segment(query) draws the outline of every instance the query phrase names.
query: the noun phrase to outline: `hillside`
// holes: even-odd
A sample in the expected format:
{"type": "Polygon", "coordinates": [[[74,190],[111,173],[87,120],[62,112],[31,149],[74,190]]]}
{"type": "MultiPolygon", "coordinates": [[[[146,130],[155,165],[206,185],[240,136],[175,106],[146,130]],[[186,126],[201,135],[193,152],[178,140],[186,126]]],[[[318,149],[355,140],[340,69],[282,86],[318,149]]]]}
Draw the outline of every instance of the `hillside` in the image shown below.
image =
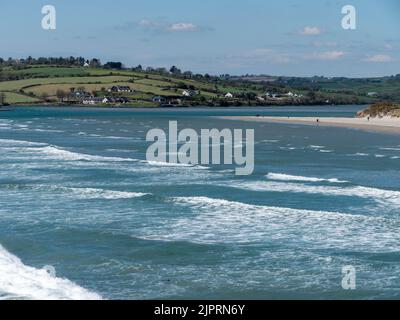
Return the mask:
{"type": "Polygon", "coordinates": [[[54,64],[35,62],[34,64],[15,62],[17,60],[8,61],[0,64],[0,104],[53,104],[151,106],[169,105],[174,106],[234,106],[338,104],[368,104],[380,101],[400,101],[400,77],[373,79],[355,79],[299,78],[261,77],[257,79],[249,77],[212,76],[182,72],[174,66],[170,71],[163,69],[124,68],[121,63],[110,63],[103,65],[87,66],[62,64],[58,61],[54,64]]]}

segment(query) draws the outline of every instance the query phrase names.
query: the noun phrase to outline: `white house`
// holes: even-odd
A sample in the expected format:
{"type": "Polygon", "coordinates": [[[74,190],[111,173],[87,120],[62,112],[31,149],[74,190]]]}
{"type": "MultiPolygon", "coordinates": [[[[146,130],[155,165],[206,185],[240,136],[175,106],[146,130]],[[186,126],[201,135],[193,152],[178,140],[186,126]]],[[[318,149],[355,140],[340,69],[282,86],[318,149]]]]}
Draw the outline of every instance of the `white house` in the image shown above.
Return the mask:
{"type": "Polygon", "coordinates": [[[233,94],[232,94],[228,92],[225,96],[225,98],[233,98],[233,94]]]}
{"type": "Polygon", "coordinates": [[[82,100],[82,104],[87,105],[94,105],[103,103],[107,103],[110,101],[106,98],[100,98],[94,97],[90,97],[82,100]],[[104,102],[105,101],[107,102],[104,102]]]}
{"type": "Polygon", "coordinates": [[[294,97],[295,96],[294,93],[290,92],[289,91],[286,95],[289,97],[294,97]]]}
{"type": "Polygon", "coordinates": [[[83,66],[84,67],[89,67],[90,66],[89,63],[85,62],[83,66]]]}
{"type": "Polygon", "coordinates": [[[190,97],[191,95],[191,93],[189,91],[185,90],[182,92],[182,96],[186,97],[190,97]]]}

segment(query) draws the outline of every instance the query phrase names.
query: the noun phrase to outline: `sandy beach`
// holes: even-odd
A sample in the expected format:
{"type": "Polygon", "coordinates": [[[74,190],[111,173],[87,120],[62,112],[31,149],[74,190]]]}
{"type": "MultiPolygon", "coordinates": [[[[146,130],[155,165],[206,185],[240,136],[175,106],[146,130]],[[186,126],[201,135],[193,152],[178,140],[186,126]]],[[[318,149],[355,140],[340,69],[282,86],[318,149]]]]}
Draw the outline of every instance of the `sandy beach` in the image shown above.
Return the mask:
{"type": "Polygon", "coordinates": [[[266,117],[262,116],[258,117],[252,116],[233,116],[229,117],[223,117],[224,119],[246,121],[261,122],[276,123],[299,124],[317,126],[324,126],[341,127],[365,130],[379,132],[396,134],[400,134],[400,118],[372,118],[368,120],[367,118],[352,118],[330,117],[323,118],[311,117],[266,117]]]}

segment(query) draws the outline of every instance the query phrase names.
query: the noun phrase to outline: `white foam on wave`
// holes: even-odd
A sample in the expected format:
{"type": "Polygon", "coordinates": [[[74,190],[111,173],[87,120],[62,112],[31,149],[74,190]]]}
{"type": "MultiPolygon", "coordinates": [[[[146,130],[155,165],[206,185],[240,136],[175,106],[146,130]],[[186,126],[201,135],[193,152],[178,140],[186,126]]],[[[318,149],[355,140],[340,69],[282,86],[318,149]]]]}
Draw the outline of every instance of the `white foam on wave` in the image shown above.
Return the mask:
{"type": "Polygon", "coordinates": [[[273,180],[284,181],[291,181],[312,182],[321,182],[342,183],[347,183],[347,181],[340,180],[336,178],[325,179],[323,178],[309,177],[292,175],[277,173],[270,173],[265,176],[269,179],[273,180]]]}
{"type": "Polygon", "coordinates": [[[39,132],[57,133],[63,133],[66,131],[51,129],[45,129],[37,128],[35,129],[31,129],[32,131],[39,132]]]}
{"type": "Polygon", "coordinates": [[[150,194],[146,193],[134,192],[118,191],[106,190],[102,189],[90,188],[67,188],[63,187],[62,189],[70,192],[79,198],[86,199],[104,199],[108,200],[125,199],[130,199],[142,197],[150,194]]]}
{"type": "Polygon", "coordinates": [[[70,151],[54,146],[45,146],[47,147],[38,148],[34,149],[52,158],[57,160],[72,161],[89,161],[110,162],[136,162],[139,160],[130,158],[110,157],[105,156],[91,155],[80,153],[70,151]]]}
{"type": "Polygon", "coordinates": [[[349,154],[348,156],[353,156],[366,157],[370,155],[371,154],[365,153],[357,153],[353,154],[349,154]]]}
{"type": "Polygon", "coordinates": [[[49,191],[54,194],[55,192],[63,193],[64,196],[68,197],[72,197],[75,199],[104,199],[108,200],[125,199],[130,199],[143,197],[147,195],[151,195],[150,193],[119,191],[95,188],[79,187],[69,187],[53,185],[10,185],[5,187],[9,190],[31,190],[43,192],[44,191],[49,191]]]}
{"type": "Polygon", "coordinates": [[[9,150],[28,152],[31,154],[34,153],[39,153],[56,160],[69,161],[87,161],[110,162],[138,162],[138,159],[129,158],[113,157],[106,156],[92,155],[70,151],[57,146],[49,145],[45,143],[41,143],[28,141],[24,141],[8,139],[0,139],[0,147],[15,147],[9,150]]]}
{"type": "Polygon", "coordinates": [[[201,169],[205,170],[210,168],[203,166],[199,165],[195,165],[179,163],[162,162],[158,161],[149,161],[143,160],[142,163],[145,163],[151,166],[166,167],[183,167],[190,168],[201,169]]]}
{"type": "Polygon", "coordinates": [[[323,149],[319,150],[319,152],[324,153],[332,153],[335,151],[331,150],[321,150],[323,149]]]}
{"type": "Polygon", "coordinates": [[[400,148],[396,147],[386,147],[384,148],[379,148],[380,150],[391,151],[400,151],[400,148]]]}
{"type": "Polygon", "coordinates": [[[0,147],[8,147],[17,146],[21,147],[28,146],[44,146],[47,144],[43,143],[28,141],[19,140],[7,139],[0,139],[0,147]]]}
{"type": "Polygon", "coordinates": [[[47,300],[98,300],[102,297],[95,293],[91,292],[68,280],[51,276],[45,269],[40,270],[23,264],[21,260],[7,251],[4,247],[0,245],[0,298],[11,299],[47,300]]]}
{"type": "Polygon", "coordinates": [[[329,186],[323,186],[309,185],[298,183],[267,181],[256,181],[254,182],[231,183],[230,186],[242,189],[257,191],[276,192],[301,193],[314,194],[319,194],[331,196],[349,196],[369,199],[384,205],[388,205],[389,204],[396,207],[400,207],[400,191],[388,190],[368,187],[360,186],[343,187],[329,186]]]}
{"type": "Polygon", "coordinates": [[[236,243],[263,242],[284,244],[286,246],[303,244],[317,249],[338,247],[351,249],[360,248],[369,252],[379,250],[400,250],[400,235],[398,231],[400,222],[384,218],[335,212],[308,210],[248,204],[220,199],[215,199],[207,197],[178,197],[170,200],[176,205],[187,207],[191,211],[181,214],[178,218],[169,220],[167,225],[165,224],[144,235],[146,239],[156,239],[166,241],[188,241],[196,243],[236,243]]]}

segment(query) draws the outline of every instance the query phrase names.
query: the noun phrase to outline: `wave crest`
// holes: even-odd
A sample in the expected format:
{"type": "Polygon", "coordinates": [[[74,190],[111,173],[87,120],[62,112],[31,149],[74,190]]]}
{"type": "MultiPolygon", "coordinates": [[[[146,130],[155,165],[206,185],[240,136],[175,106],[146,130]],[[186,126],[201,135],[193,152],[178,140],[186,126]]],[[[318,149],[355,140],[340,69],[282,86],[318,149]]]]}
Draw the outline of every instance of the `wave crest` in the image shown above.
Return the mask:
{"type": "Polygon", "coordinates": [[[69,280],[51,276],[45,269],[38,269],[24,265],[20,259],[7,251],[4,247],[0,245],[0,298],[7,299],[51,300],[98,300],[102,299],[100,295],[89,291],[81,287],[69,280]]]}

